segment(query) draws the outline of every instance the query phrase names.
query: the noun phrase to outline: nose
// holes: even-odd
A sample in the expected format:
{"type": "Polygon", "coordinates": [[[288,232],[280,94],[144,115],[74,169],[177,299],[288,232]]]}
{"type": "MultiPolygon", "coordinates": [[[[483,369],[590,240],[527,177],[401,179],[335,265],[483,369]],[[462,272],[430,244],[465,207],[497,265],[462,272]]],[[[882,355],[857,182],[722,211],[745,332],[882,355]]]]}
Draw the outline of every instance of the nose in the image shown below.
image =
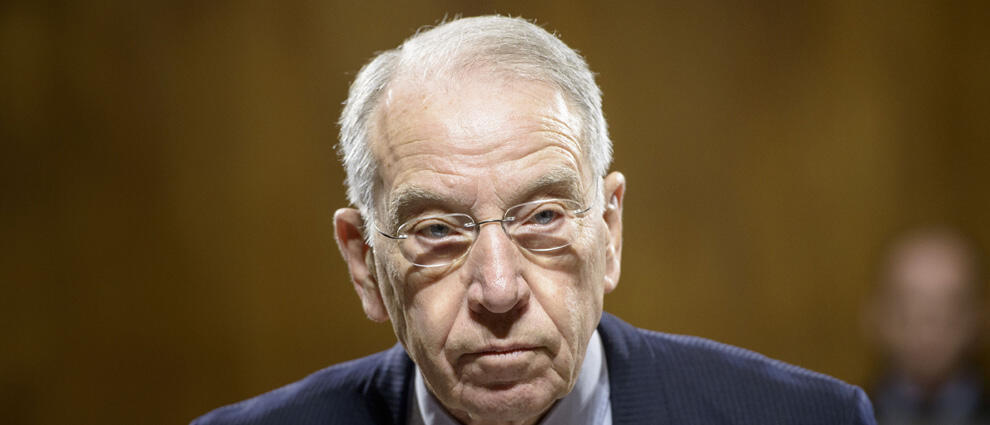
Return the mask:
{"type": "Polygon", "coordinates": [[[515,245],[497,222],[480,226],[478,235],[470,254],[467,264],[470,268],[469,274],[471,281],[468,288],[468,300],[471,310],[480,313],[492,313],[501,314],[513,311],[525,305],[530,295],[530,288],[523,278],[520,270],[519,251],[515,245]]]}

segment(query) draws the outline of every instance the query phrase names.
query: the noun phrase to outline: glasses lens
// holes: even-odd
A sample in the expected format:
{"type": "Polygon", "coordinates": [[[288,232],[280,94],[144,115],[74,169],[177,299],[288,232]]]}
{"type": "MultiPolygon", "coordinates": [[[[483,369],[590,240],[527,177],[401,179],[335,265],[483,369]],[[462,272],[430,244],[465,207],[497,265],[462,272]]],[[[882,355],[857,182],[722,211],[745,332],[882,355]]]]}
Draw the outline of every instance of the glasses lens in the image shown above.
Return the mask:
{"type": "Polygon", "coordinates": [[[414,264],[425,267],[443,266],[452,263],[466,253],[471,246],[474,235],[473,230],[467,226],[473,221],[469,216],[462,214],[452,214],[418,219],[408,222],[399,228],[398,233],[406,236],[400,243],[400,248],[404,257],[414,264]]]}
{"type": "Polygon", "coordinates": [[[512,238],[518,245],[531,251],[542,252],[556,250],[567,246],[572,242],[577,229],[576,213],[580,210],[581,206],[577,202],[568,200],[544,200],[517,205],[506,211],[506,218],[511,220],[506,224],[506,228],[512,238]]]}

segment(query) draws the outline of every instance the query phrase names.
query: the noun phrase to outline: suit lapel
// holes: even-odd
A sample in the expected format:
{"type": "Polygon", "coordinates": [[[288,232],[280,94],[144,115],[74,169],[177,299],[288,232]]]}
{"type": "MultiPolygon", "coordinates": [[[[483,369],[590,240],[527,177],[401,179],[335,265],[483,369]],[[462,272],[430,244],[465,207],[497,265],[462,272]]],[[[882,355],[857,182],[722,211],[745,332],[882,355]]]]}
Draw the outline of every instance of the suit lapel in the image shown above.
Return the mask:
{"type": "Polygon", "coordinates": [[[662,354],[641,335],[639,330],[608,313],[603,313],[598,329],[602,339],[608,367],[612,421],[614,425],[670,423],[668,408],[666,402],[669,398],[660,367],[662,354]]]}
{"type": "Polygon", "coordinates": [[[412,378],[414,371],[413,363],[406,353],[401,344],[397,344],[386,352],[384,360],[376,370],[371,382],[371,387],[368,392],[376,396],[373,404],[375,411],[376,423],[382,424],[405,425],[407,421],[407,416],[409,393],[412,389],[412,378]]]}

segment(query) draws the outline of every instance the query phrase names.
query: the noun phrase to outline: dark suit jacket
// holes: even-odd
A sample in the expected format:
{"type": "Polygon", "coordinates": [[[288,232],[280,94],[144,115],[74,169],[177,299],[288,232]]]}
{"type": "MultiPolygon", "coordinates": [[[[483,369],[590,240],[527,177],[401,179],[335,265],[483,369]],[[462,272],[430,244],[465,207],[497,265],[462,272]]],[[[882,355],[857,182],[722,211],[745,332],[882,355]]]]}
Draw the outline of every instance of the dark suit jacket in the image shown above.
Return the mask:
{"type": "MultiPolygon", "coordinates": [[[[706,425],[727,424],[810,424],[822,425],[875,424],[870,403],[861,389],[829,377],[780,362],[746,350],[695,337],[672,335],[638,329],[605,312],[598,328],[604,347],[609,375],[613,425],[638,424],[706,425]]],[[[216,424],[405,424],[414,366],[400,345],[389,350],[322,370],[290,385],[239,403],[218,409],[193,421],[195,425],[216,424]]]]}

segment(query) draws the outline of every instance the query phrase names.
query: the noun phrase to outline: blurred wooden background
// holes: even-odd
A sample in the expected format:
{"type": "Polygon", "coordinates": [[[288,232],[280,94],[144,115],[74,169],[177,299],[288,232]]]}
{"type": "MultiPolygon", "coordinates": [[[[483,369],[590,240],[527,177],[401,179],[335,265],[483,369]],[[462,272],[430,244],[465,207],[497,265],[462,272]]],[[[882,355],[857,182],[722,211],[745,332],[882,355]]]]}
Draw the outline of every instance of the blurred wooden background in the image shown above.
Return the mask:
{"type": "Polygon", "coordinates": [[[391,328],[365,320],[331,237],[331,213],[344,204],[343,174],[332,151],[341,103],[353,74],[374,52],[395,46],[419,27],[447,16],[498,12],[536,19],[586,55],[605,93],[605,109],[616,147],[615,166],[629,177],[623,278],[617,291],[606,298],[606,309],[644,328],[709,336],[864,385],[874,363],[857,319],[883,239],[898,228],[933,221],[953,222],[988,244],[990,208],[990,2],[885,1],[749,2],[435,1],[43,2],[12,0],[0,4],[0,186],[0,272],[5,294],[1,298],[0,402],[5,424],[183,423],[212,408],[283,385],[325,366],[393,345],[391,328]]]}

